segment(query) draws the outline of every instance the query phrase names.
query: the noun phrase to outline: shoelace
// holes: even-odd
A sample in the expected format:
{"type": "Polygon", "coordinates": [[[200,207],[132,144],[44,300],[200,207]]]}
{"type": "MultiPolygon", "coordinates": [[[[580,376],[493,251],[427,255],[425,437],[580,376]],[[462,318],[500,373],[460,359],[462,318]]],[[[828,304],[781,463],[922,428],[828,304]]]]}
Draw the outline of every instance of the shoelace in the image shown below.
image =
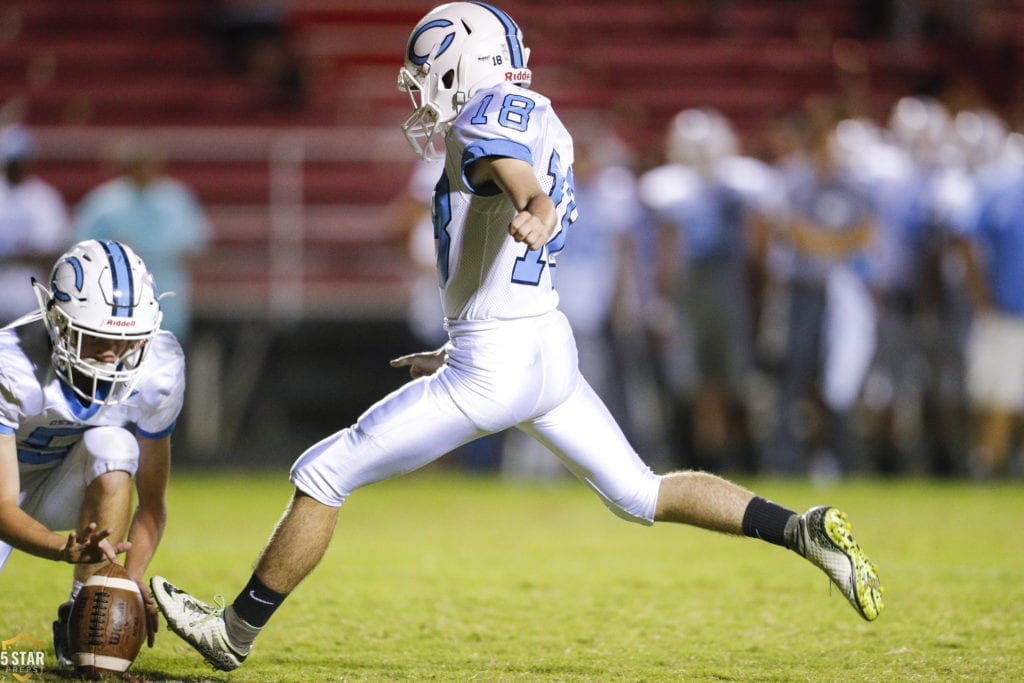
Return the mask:
{"type": "Polygon", "coordinates": [[[189,626],[194,627],[199,626],[214,618],[221,618],[226,606],[224,596],[215,594],[214,601],[217,607],[212,607],[203,603],[190,599],[184,599],[185,605],[192,611],[200,612],[202,616],[190,622],[189,626]]]}

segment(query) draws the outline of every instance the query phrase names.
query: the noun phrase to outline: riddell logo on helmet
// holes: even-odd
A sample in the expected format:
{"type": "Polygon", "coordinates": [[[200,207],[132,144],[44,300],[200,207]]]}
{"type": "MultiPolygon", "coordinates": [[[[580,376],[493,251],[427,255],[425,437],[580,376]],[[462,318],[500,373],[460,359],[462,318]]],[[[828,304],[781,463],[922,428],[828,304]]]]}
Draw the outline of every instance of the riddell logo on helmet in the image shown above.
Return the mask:
{"type": "Polygon", "coordinates": [[[136,319],[126,318],[109,318],[105,321],[105,325],[117,327],[135,327],[137,323],[136,319]]]}
{"type": "Polygon", "coordinates": [[[520,70],[518,71],[509,71],[505,73],[505,78],[506,82],[514,82],[521,81],[527,79],[530,75],[530,71],[526,70],[520,70]]]}

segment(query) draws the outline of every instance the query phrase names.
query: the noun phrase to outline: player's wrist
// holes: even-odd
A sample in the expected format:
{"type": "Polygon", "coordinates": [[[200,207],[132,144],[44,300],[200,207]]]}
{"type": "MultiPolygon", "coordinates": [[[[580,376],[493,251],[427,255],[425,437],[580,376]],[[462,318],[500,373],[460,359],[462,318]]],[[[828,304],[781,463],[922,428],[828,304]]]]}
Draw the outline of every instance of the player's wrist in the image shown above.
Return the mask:
{"type": "Polygon", "coordinates": [[[70,550],[68,546],[67,539],[55,533],[52,534],[54,542],[48,547],[48,551],[45,556],[52,560],[59,562],[73,563],[70,550]]]}

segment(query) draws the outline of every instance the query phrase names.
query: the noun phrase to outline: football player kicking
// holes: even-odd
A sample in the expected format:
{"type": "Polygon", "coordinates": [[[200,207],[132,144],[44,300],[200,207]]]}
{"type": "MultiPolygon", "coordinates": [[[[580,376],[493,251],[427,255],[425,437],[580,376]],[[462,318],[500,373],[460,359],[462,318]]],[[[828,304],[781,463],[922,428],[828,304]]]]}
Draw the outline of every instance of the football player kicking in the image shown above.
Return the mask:
{"type": "Polygon", "coordinates": [[[150,580],[153,594],[170,627],[220,670],[233,670],[245,660],[257,635],[286,597],[319,562],[332,536],[341,505],[356,488],[419,468],[471,439],[513,426],[523,430],[546,445],[620,517],[637,523],[676,522],[736,535],[745,534],[791,549],[823,569],[864,619],[875,620],[883,606],[877,570],[853,539],[843,514],[833,507],[817,507],[799,515],[712,474],[695,471],[656,475],[639,457],[578,369],[573,333],[558,306],[551,273],[575,214],[572,140],[545,97],[528,88],[531,78],[520,30],[507,13],[481,2],[455,2],[435,8],[414,26],[397,83],[412,99],[414,111],[401,126],[415,149],[425,159],[445,152],[444,170],[436,185],[433,202],[438,272],[449,339],[442,349],[400,357],[391,366],[409,367],[413,380],[370,408],[355,424],[310,447],[290,470],[296,493],[259,557],[252,577],[229,607],[211,607],[157,575],[150,580]]]}
{"type": "Polygon", "coordinates": [[[165,493],[170,465],[170,437],[184,397],[184,360],[180,345],[171,332],[160,331],[161,311],[153,280],[144,262],[127,246],[117,242],[89,240],[75,245],[57,261],[48,285],[33,283],[41,308],[0,330],[0,569],[13,548],[44,558],[75,563],[70,600],[60,606],[53,630],[55,652],[60,663],[70,666],[68,624],[73,600],[90,575],[125,551],[125,567],[145,598],[148,644],[152,646],[160,619],[143,577],[166,525],[165,493]],[[133,517],[131,508],[133,478],[138,498],[133,517]],[[75,529],[66,538],[52,530],[75,529]]]}

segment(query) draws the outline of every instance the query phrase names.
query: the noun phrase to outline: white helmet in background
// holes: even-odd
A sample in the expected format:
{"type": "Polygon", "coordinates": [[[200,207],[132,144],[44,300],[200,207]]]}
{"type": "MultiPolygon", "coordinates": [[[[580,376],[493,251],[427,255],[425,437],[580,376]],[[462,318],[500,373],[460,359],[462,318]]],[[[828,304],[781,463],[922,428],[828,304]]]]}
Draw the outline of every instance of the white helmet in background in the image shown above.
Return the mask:
{"type": "Polygon", "coordinates": [[[738,141],[732,125],[728,119],[714,108],[691,108],[678,112],[671,121],[666,142],[666,157],[671,162],[693,167],[703,172],[707,170],[715,163],[738,152],[738,141]]]}
{"type": "Polygon", "coordinates": [[[52,361],[56,374],[83,399],[104,405],[116,403],[128,397],[138,379],[149,340],[159,331],[162,315],[152,276],[141,258],[129,247],[119,242],[103,240],[86,240],[75,245],[60,258],[52,270],[48,288],[37,282],[33,284],[52,343],[52,361]],[[89,337],[126,343],[116,351],[116,357],[102,360],[83,356],[83,345],[89,344],[89,337]]]}
{"type": "Polygon", "coordinates": [[[952,143],[952,119],[946,106],[934,98],[922,96],[905,96],[898,100],[890,114],[888,127],[896,142],[909,152],[919,162],[928,165],[936,164],[948,156],[952,143]]]}
{"type": "Polygon", "coordinates": [[[398,89],[408,93],[414,110],[401,127],[417,154],[426,159],[444,156],[437,137],[443,137],[464,104],[480,89],[504,82],[528,87],[533,77],[527,66],[530,51],[523,44],[521,31],[509,15],[494,6],[480,2],[454,2],[437,7],[422,18],[414,28],[407,43],[404,66],[399,70],[398,89]]]}
{"type": "Polygon", "coordinates": [[[978,108],[961,111],[953,118],[953,130],[956,142],[960,147],[970,168],[979,168],[999,160],[1006,150],[1007,137],[1009,133],[1008,127],[998,115],[989,109],[978,108]]]}

